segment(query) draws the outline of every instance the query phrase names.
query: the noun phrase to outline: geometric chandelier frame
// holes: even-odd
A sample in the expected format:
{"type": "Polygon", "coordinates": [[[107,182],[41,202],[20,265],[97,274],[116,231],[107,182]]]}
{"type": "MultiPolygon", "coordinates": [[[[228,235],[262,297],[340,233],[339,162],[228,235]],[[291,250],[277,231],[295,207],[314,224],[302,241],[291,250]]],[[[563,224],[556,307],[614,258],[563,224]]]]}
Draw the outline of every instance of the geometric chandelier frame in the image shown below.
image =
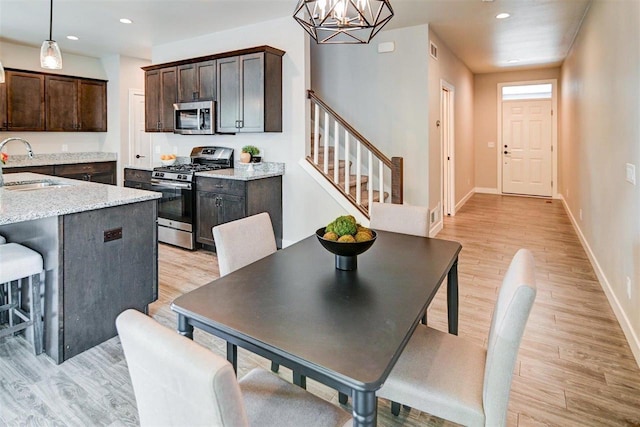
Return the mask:
{"type": "Polygon", "coordinates": [[[318,44],[366,44],[385,26],[394,15],[389,0],[299,0],[293,15],[296,20],[318,44]]]}

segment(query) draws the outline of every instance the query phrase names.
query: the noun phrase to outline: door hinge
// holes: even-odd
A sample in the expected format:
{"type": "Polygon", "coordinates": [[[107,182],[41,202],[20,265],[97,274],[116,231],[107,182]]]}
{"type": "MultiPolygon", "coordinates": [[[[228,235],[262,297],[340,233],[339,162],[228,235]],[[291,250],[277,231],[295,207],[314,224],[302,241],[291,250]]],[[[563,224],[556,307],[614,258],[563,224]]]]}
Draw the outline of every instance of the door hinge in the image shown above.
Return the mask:
{"type": "Polygon", "coordinates": [[[551,152],[555,151],[554,150],[553,144],[551,147],[551,152]]]}
{"type": "Polygon", "coordinates": [[[551,116],[555,115],[554,114],[554,110],[552,108],[551,110],[551,116]]]}

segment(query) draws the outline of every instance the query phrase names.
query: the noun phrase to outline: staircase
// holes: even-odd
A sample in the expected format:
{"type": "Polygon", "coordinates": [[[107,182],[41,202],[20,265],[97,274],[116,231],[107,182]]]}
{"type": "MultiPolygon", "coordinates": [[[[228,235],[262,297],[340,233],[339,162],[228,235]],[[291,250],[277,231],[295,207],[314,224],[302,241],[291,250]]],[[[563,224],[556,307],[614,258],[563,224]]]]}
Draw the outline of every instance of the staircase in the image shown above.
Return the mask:
{"type": "Polygon", "coordinates": [[[305,159],[356,208],[369,219],[369,206],[374,202],[403,203],[403,157],[387,157],[310,90],[308,96],[312,105],[313,133],[311,137],[310,155],[305,159]]]}

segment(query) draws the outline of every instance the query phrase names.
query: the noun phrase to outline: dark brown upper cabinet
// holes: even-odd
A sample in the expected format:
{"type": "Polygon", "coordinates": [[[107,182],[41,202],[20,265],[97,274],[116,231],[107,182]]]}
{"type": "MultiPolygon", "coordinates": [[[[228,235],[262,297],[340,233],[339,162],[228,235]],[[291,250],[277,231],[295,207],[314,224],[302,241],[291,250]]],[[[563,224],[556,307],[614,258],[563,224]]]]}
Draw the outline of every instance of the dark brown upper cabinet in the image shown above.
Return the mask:
{"type": "Polygon", "coordinates": [[[249,132],[282,132],[282,57],[286,52],[268,46],[257,47],[221,53],[167,63],[141,67],[146,73],[145,94],[146,132],[173,132],[173,103],[200,100],[217,100],[217,132],[224,133],[249,132]]]}
{"type": "Polygon", "coordinates": [[[177,102],[177,67],[173,66],[145,72],[145,132],[173,132],[174,123],[173,112],[174,111],[173,104],[177,102]]]}
{"type": "Polygon", "coordinates": [[[45,131],[45,90],[44,75],[37,73],[32,73],[7,70],[5,74],[6,96],[6,113],[2,119],[3,130],[20,131],[45,131]]]}
{"type": "Polygon", "coordinates": [[[95,132],[106,132],[107,128],[106,111],[106,82],[52,75],[46,75],[45,82],[46,101],[45,105],[46,115],[46,131],[72,131],[95,132]]]}
{"type": "Polygon", "coordinates": [[[66,131],[107,132],[107,102],[106,81],[26,71],[7,70],[5,84],[0,84],[0,130],[17,131],[66,131]]]}
{"type": "Polygon", "coordinates": [[[216,96],[216,60],[197,63],[181,65],[177,67],[178,91],[178,102],[186,102],[202,100],[214,100],[216,96]]]}

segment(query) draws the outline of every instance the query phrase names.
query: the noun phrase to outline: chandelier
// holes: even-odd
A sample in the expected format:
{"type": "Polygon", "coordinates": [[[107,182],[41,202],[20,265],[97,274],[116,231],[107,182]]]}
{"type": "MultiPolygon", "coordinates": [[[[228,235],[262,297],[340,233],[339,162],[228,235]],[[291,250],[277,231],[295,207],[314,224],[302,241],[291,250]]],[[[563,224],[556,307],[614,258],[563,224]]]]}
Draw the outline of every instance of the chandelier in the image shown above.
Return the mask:
{"type": "Polygon", "coordinates": [[[364,44],[369,42],[387,23],[393,17],[394,13],[389,0],[299,0],[293,16],[296,20],[318,44],[364,44]]]}

